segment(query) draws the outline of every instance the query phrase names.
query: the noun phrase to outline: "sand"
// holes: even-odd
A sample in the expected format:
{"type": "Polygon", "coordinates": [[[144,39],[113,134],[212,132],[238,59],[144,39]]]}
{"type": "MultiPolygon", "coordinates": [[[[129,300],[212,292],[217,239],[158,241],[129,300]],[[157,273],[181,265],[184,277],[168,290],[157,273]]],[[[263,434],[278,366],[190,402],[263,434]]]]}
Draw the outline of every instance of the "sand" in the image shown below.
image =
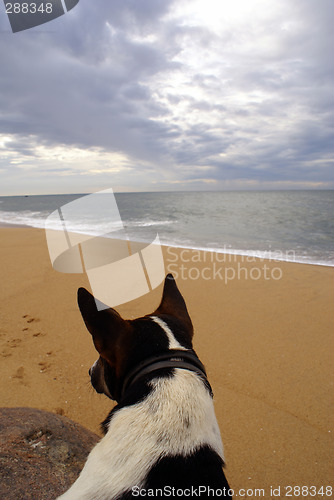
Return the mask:
{"type": "MultiPolygon", "coordinates": [[[[325,487],[330,485],[333,477],[333,396],[334,268],[293,263],[252,260],[225,256],[201,252],[165,249],[166,269],[173,272],[186,301],[195,328],[194,347],[205,365],[213,388],[216,412],[225,448],[226,472],[231,487],[238,493],[239,489],[249,490],[247,498],[260,497],[264,498],[285,497],[289,486],[325,487]],[[262,489],[257,495],[255,489],[262,489]]],[[[76,304],[76,291],[79,286],[90,287],[84,274],[62,274],[51,268],[44,231],[39,229],[0,227],[1,310],[0,315],[1,405],[6,407],[27,406],[43,409],[65,415],[95,432],[114,404],[104,396],[95,394],[89,383],[88,369],[97,356],[76,304]]],[[[159,303],[162,286],[142,298],[116,308],[125,318],[132,318],[152,312],[159,303]]],[[[323,497],[320,492],[315,498],[327,498],[325,488],[323,497]]],[[[291,496],[298,496],[296,489],[291,496]]]]}

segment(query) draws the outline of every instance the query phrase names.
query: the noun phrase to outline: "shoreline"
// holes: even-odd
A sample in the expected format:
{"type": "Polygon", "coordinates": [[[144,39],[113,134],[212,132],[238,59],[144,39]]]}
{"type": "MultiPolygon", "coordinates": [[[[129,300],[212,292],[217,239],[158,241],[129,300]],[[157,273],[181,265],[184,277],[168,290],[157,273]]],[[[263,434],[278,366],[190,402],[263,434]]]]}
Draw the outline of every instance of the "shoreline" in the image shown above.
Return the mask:
{"type": "Polygon", "coordinates": [[[0,221],[0,229],[3,228],[23,228],[28,228],[39,229],[32,226],[21,224],[8,223],[6,222],[0,221]]]}
{"type": "MultiPolygon", "coordinates": [[[[226,255],[230,263],[233,258],[236,263],[240,259],[246,258],[246,262],[254,262],[254,259],[262,262],[267,261],[279,263],[287,263],[317,266],[333,268],[334,266],[334,262],[332,263],[320,261],[304,260],[301,257],[292,259],[280,258],[280,254],[288,253],[280,250],[272,250],[258,251],[248,250],[250,251],[236,250],[228,247],[220,248],[208,248],[192,246],[184,246],[176,244],[166,243],[162,243],[161,246],[167,249],[167,247],[182,251],[204,252],[209,254],[226,255]]],[[[3,228],[27,228],[42,231],[46,229],[38,227],[21,224],[8,223],[0,221],[0,230],[3,228]]],[[[140,243],[151,243],[137,240],[140,243]]],[[[78,233],[81,234],[90,234],[86,233],[78,233]]],[[[90,235],[93,237],[97,235],[90,235]]],[[[290,253],[295,251],[290,251],[290,253]]]]}
{"type": "MultiPolygon", "coordinates": [[[[271,485],[314,485],[318,487],[329,485],[332,477],[333,443],[333,414],[332,380],[334,315],[332,311],[334,272],[332,267],[283,262],[279,264],[267,261],[268,271],[280,266],[282,273],[280,279],[266,279],[263,274],[258,278],[252,269],[259,267],[258,262],[248,263],[239,260],[231,266],[237,272],[238,264],[247,269],[239,276],[229,280],[207,279],[206,262],[182,262],[189,269],[197,269],[181,277],[182,249],[171,251],[176,255],[179,274],[177,284],[185,299],[195,330],[194,347],[205,366],[214,392],[215,409],[225,449],[227,477],[232,488],[264,488],[269,493],[271,485]]],[[[68,417],[99,434],[99,425],[113,407],[113,402],[94,392],[89,383],[88,369],[98,357],[75,302],[78,287],[90,288],[86,274],[68,274],[55,271],[50,264],[44,229],[7,227],[0,229],[0,268],[3,285],[1,289],[0,332],[1,376],[0,397],[4,407],[26,406],[48,410],[68,417]]],[[[115,308],[124,318],[132,319],[153,312],[161,300],[161,285],[148,294],[115,308]]],[[[201,252],[198,258],[209,259],[208,252],[201,252]]]]}

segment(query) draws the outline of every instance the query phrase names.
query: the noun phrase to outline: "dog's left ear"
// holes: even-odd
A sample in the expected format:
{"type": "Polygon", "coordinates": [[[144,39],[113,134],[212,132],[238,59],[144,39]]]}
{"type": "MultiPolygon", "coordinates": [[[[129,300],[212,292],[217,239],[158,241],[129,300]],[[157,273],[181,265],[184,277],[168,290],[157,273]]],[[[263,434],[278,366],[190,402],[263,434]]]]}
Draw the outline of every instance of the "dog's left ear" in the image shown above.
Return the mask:
{"type": "Polygon", "coordinates": [[[193,331],[193,327],[185,302],[182,295],[179,290],[172,274],[168,274],[165,279],[163,293],[161,302],[158,308],[154,313],[155,315],[164,314],[169,315],[175,317],[181,321],[187,329],[192,337],[193,331]]]}
{"type": "Polygon", "coordinates": [[[89,332],[92,334],[95,347],[99,353],[109,349],[109,345],[121,331],[128,327],[128,322],[121,317],[117,311],[111,308],[100,310],[97,309],[96,302],[94,296],[84,288],[78,288],[78,304],[84,321],[89,332]]]}

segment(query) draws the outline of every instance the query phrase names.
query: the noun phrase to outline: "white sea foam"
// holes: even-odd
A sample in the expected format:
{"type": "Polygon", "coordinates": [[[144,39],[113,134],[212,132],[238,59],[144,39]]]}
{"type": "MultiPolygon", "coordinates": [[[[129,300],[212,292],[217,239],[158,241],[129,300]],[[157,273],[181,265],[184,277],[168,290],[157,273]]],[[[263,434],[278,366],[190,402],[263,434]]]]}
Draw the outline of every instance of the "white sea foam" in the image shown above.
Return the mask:
{"type": "MultiPolygon", "coordinates": [[[[67,230],[93,236],[106,235],[119,238],[128,236],[130,240],[150,243],[158,232],[162,244],[180,248],[200,250],[247,257],[328,266],[334,267],[334,228],[332,214],[334,192],[270,193],[257,193],[178,193],[124,194],[116,198],[125,231],[122,236],[115,221],[113,226],[108,220],[96,220],[93,213],[82,214],[82,219],[73,220],[66,224],[67,230]]],[[[46,219],[51,212],[73,200],[76,196],[58,195],[37,197],[10,197],[1,199],[0,222],[44,228],[46,219]]],[[[54,229],[63,230],[63,221],[54,222],[54,229]]]]}
{"type": "MultiPolygon", "coordinates": [[[[169,246],[173,248],[184,249],[184,250],[210,252],[234,257],[244,257],[248,259],[252,259],[254,258],[264,260],[269,260],[275,262],[286,262],[315,265],[334,267],[334,254],[320,256],[317,258],[309,255],[302,256],[292,252],[286,252],[279,250],[274,251],[268,250],[263,251],[261,250],[250,250],[236,249],[231,247],[225,248],[209,247],[185,244],[179,243],[175,241],[171,242],[161,238],[162,245],[169,246]]],[[[230,259],[226,259],[227,263],[230,259]]]]}
{"type": "Polygon", "coordinates": [[[0,223],[2,222],[6,224],[22,225],[34,227],[39,228],[44,228],[45,222],[45,216],[38,212],[24,212],[0,211],[0,223]]]}
{"type": "MultiPolygon", "coordinates": [[[[334,255],[313,256],[309,255],[299,255],[298,253],[286,252],[279,250],[247,250],[229,247],[208,247],[201,245],[197,245],[189,241],[181,238],[177,239],[163,238],[162,236],[161,241],[162,245],[191,250],[196,250],[243,257],[285,262],[291,262],[324,266],[330,267],[334,267],[334,255]]],[[[25,212],[17,213],[0,211],[0,222],[17,225],[22,225],[44,229],[46,216],[38,212],[25,212]]],[[[106,235],[106,237],[112,237],[112,232],[117,231],[119,227],[111,227],[111,224],[107,222],[101,222],[93,226],[83,222],[72,223],[67,225],[67,231],[94,236],[106,235]]],[[[124,227],[151,227],[171,224],[171,221],[137,221],[134,223],[125,223],[124,227]]],[[[137,241],[151,243],[151,239],[145,236],[141,237],[138,236],[131,239],[137,241]]],[[[57,230],[63,230],[63,225],[61,221],[54,223],[52,229],[57,230]]],[[[117,233],[117,237],[120,238],[123,236],[117,233]]]]}
{"type": "Polygon", "coordinates": [[[144,220],[140,221],[124,221],[124,225],[128,227],[144,227],[159,226],[163,226],[173,224],[175,223],[175,221],[167,220],[160,220],[156,221],[150,220],[144,220]]]}

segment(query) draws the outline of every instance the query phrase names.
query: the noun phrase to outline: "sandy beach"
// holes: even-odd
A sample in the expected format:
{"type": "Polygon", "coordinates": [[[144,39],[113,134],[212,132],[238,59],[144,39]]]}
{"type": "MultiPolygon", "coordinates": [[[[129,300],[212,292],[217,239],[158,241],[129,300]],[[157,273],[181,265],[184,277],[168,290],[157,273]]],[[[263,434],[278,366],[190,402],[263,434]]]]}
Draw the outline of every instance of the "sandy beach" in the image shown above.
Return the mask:
{"type": "MultiPolygon", "coordinates": [[[[265,498],[273,498],[272,488],[281,488],[279,498],[285,497],[288,486],[325,488],[331,484],[333,473],[333,396],[334,268],[293,263],[238,258],[188,250],[165,248],[166,272],[173,272],[187,304],[195,328],[194,347],[206,367],[213,388],[216,412],[225,448],[227,478],[234,491],[263,489],[265,498]]],[[[76,304],[77,287],[90,287],[85,274],[64,274],[54,271],[50,262],[44,230],[8,227],[0,228],[1,308],[0,313],[1,405],[7,407],[26,406],[44,409],[65,415],[99,434],[99,425],[114,404],[105,397],[95,394],[89,383],[88,369],[97,356],[76,304]]],[[[162,286],[142,298],[116,308],[125,318],[133,318],[152,312],[160,302],[162,286]]]]}

